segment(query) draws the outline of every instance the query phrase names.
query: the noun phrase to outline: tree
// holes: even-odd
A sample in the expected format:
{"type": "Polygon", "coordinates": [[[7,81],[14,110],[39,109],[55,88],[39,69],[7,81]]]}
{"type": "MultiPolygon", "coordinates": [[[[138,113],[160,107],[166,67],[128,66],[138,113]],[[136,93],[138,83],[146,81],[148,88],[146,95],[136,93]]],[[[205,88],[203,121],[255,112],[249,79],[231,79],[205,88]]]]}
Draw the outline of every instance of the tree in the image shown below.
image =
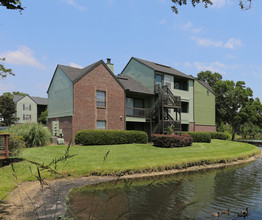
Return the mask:
{"type": "Polygon", "coordinates": [[[13,124],[17,121],[17,118],[15,117],[16,109],[15,103],[14,103],[12,98],[7,95],[4,95],[0,96],[0,116],[2,119],[2,121],[0,121],[0,125],[5,126],[9,126],[13,124]]]}
{"type": "Polygon", "coordinates": [[[19,0],[0,0],[0,6],[6,7],[6,9],[9,9],[22,11],[24,9],[21,4],[21,1],[19,0]]]}
{"type": "Polygon", "coordinates": [[[203,71],[197,74],[197,78],[202,81],[207,82],[213,89],[214,85],[218,82],[216,81],[222,80],[222,75],[218,73],[213,73],[210,71],[203,71]]]}
{"type": "MultiPolygon", "coordinates": [[[[203,3],[206,8],[211,5],[213,4],[213,0],[170,0],[172,1],[174,5],[172,6],[171,7],[174,13],[175,12],[177,15],[178,11],[177,6],[187,5],[187,3],[191,1],[192,6],[194,7],[198,4],[203,3]]],[[[237,0],[239,1],[239,5],[241,8],[242,9],[248,9],[252,6],[251,5],[252,0],[237,0]]]]}
{"type": "Polygon", "coordinates": [[[262,127],[262,105],[259,98],[253,99],[253,91],[249,88],[245,86],[245,82],[239,80],[236,84],[234,81],[227,80],[223,82],[222,77],[219,73],[213,73],[208,71],[198,73],[198,79],[209,83],[215,93],[216,99],[216,122],[218,130],[223,127],[226,123],[232,127],[232,140],[234,140],[236,131],[239,131],[240,126],[246,123],[253,124],[262,127]]]}
{"type": "Polygon", "coordinates": [[[11,93],[9,92],[2,93],[4,94],[2,95],[6,95],[12,98],[12,100],[14,95],[19,95],[24,96],[29,95],[27,93],[16,91],[15,91],[11,93]]]}
{"type": "Polygon", "coordinates": [[[38,117],[38,122],[46,125],[47,124],[48,110],[46,109],[45,111],[41,112],[41,114],[39,118],[38,117]]]}
{"type": "MultiPolygon", "coordinates": [[[[9,74],[10,75],[14,75],[12,76],[16,75],[12,72],[12,69],[6,69],[3,64],[0,63],[0,77],[4,78],[9,74]]],[[[0,58],[0,62],[3,61],[5,61],[5,58],[0,58]]]]}

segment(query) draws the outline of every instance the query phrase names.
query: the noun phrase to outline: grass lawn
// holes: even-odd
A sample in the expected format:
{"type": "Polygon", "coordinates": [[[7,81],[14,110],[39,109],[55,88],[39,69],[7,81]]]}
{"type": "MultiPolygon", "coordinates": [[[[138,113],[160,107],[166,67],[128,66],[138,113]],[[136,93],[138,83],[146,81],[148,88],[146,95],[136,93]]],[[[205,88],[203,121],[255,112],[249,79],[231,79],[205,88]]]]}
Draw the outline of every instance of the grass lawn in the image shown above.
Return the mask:
{"type": "MultiPolygon", "coordinates": [[[[177,148],[158,148],[148,144],[107,145],[103,146],[72,146],[69,153],[76,156],[70,158],[65,162],[58,163],[57,171],[64,174],[69,174],[74,177],[79,177],[83,176],[112,174],[146,172],[157,171],[178,168],[183,168],[189,166],[201,164],[209,164],[246,158],[252,155],[261,153],[259,148],[249,144],[236,142],[217,140],[212,140],[211,144],[205,143],[194,143],[191,147],[177,148]],[[110,150],[105,161],[104,158],[109,150],[110,150]]],[[[22,161],[14,164],[15,175],[17,179],[14,176],[11,166],[0,168],[0,200],[17,185],[17,183],[29,180],[36,180],[36,166],[26,161],[22,161]]],[[[46,147],[28,148],[23,151],[20,157],[29,160],[41,163],[48,164],[55,158],[63,156],[66,150],[67,146],[44,146],[46,147]]],[[[60,177],[46,172],[42,172],[43,178],[52,179],[60,177]]]]}

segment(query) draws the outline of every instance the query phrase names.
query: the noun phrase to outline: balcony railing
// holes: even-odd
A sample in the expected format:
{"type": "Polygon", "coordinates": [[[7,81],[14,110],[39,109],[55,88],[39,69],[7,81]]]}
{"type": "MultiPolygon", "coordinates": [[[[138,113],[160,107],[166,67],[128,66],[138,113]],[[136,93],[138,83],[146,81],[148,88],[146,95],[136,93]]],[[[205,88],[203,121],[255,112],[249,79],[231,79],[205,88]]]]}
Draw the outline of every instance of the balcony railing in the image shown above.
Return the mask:
{"type": "Polygon", "coordinates": [[[148,109],[142,108],[130,107],[126,107],[126,116],[142,117],[146,117],[148,113],[148,109]]]}

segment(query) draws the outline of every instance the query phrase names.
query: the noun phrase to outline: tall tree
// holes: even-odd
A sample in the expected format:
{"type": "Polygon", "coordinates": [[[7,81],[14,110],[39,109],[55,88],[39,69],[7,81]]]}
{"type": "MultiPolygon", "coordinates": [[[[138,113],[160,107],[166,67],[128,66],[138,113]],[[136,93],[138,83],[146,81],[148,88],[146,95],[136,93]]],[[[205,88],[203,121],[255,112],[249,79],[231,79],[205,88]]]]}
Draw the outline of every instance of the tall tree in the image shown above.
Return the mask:
{"type": "Polygon", "coordinates": [[[17,118],[15,117],[16,109],[15,103],[14,103],[12,98],[10,96],[6,95],[2,95],[1,97],[0,95],[0,117],[2,120],[0,121],[0,125],[5,126],[9,126],[13,124],[17,121],[17,118]]]}
{"type": "MultiPolygon", "coordinates": [[[[0,63],[0,77],[4,78],[9,74],[10,75],[14,75],[12,76],[16,75],[12,72],[12,69],[6,69],[3,64],[0,63]]],[[[0,62],[3,61],[5,61],[5,58],[0,58],[0,62]]]]}
{"type": "MultiPolygon", "coordinates": [[[[171,7],[173,11],[174,11],[177,15],[178,11],[177,7],[179,6],[186,5],[191,2],[192,6],[194,7],[198,4],[204,4],[204,5],[206,8],[211,5],[213,4],[214,0],[171,0],[174,5],[172,6],[171,7]]],[[[248,9],[252,6],[251,5],[252,0],[238,0],[239,4],[242,10],[243,9],[248,9]]]]}
{"type": "Polygon", "coordinates": [[[16,95],[20,95],[24,96],[29,95],[27,93],[16,91],[15,91],[11,93],[10,92],[6,92],[2,94],[5,95],[10,96],[13,100],[13,96],[16,95]]]}
{"type": "Polygon", "coordinates": [[[19,0],[0,0],[0,6],[2,6],[8,9],[18,10],[22,11],[24,9],[21,4],[21,1],[19,0]]]}

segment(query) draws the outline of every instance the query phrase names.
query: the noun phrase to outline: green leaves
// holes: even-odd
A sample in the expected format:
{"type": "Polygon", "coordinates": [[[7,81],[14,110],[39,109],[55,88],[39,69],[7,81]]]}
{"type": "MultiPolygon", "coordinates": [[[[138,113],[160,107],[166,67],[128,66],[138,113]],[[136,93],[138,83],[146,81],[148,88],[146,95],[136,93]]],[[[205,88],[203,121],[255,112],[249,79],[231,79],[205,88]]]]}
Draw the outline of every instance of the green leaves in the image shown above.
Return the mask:
{"type": "Polygon", "coordinates": [[[16,109],[15,103],[14,103],[12,98],[10,96],[6,95],[2,95],[1,97],[0,95],[0,116],[2,119],[2,121],[0,121],[0,125],[5,126],[9,126],[13,124],[17,121],[17,118],[15,117],[16,109]]]}
{"type": "MultiPolygon", "coordinates": [[[[12,72],[12,69],[6,69],[3,64],[0,63],[0,77],[4,78],[9,74],[10,75],[14,75],[12,76],[16,75],[12,72]]],[[[5,58],[0,58],[0,62],[3,61],[5,61],[5,58]]],[[[0,4],[1,6],[1,2],[0,4]]]]}

